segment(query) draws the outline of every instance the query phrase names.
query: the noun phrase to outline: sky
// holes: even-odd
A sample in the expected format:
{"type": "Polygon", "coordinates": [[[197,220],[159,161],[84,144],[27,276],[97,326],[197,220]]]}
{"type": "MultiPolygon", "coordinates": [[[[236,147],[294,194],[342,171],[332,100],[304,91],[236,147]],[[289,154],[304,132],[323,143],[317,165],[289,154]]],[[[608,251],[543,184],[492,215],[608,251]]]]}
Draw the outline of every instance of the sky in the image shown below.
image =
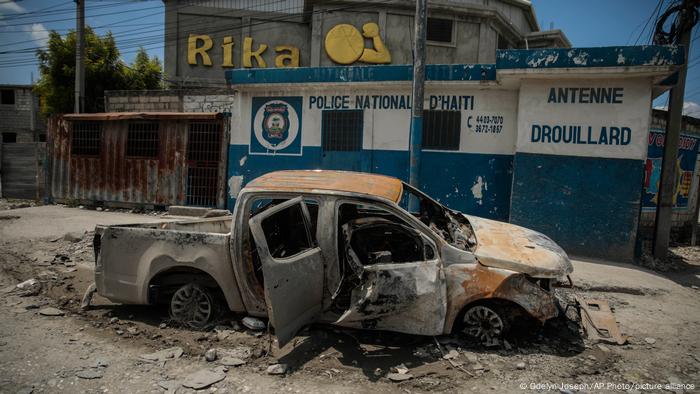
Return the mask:
{"type": "MultiPolygon", "coordinates": [[[[653,24],[659,8],[664,11],[673,0],[531,0],[541,29],[546,30],[552,27],[564,31],[574,47],[617,46],[650,44],[653,24]]],[[[0,0],[0,84],[13,83],[30,83],[32,75],[38,80],[38,70],[36,66],[35,49],[44,46],[50,30],[56,30],[63,34],[75,27],[75,3],[71,0],[0,0]]],[[[112,30],[124,61],[130,64],[139,46],[143,46],[149,53],[163,60],[163,40],[164,8],[162,0],[86,0],[86,23],[94,28],[100,35],[112,30]]],[[[700,33],[697,27],[693,30],[684,108],[685,113],[700,117],[700,51],[692,46],[700,43],[696,40],[700,33]]],[[[667,99],[667,93],[653,101],[656,107],[665,106],[667,99]]]]}

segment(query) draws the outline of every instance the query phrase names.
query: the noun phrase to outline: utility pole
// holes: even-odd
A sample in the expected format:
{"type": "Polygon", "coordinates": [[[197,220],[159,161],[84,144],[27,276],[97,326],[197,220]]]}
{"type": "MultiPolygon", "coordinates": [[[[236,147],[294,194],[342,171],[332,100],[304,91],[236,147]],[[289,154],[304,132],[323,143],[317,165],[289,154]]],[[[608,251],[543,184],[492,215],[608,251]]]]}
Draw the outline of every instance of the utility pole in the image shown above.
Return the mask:
{"type": "MultiPolygon", "coordinates": [[[[419,188],[419,178],[421,155],[423,123],[424,101],[425,61],[426,35],[427,7],[427,0],[416,0],[416,9],[414,23],[413,77],[412,92],[412,113],[410,129],[409,164],[409,182],[413,187],[419,188]]],[[[415,208],[416,201],[410,201],[410,208],[415,208]]]]}
{"type": "Polygon", "coordinates": [[[653,256],[660,259],[667,257],[670,238],[670,231],[672,223],[672,215],[676,181],[678,175],[676,171],[676,165],[682,117],[689,48],[692,26],[688,27],[690,14],[697,1],[684,0],[679,15],[680,36],[677,44],[682,45],[685,51],[685,62],[678,71],[678,77],[677,84],[671,89],[666,130],[657,204],[654,233],[653,256]]]}
{"type": "Polygon", "coordinates": [[[74,113],[82,113],[84,109],[85,83],[85,64],[84,60],[85,50],[84,27],[85,7],[85,0],[75,0],[77,6],[76,23],[76,54],[75,77],[75,98],[74,113]]]}

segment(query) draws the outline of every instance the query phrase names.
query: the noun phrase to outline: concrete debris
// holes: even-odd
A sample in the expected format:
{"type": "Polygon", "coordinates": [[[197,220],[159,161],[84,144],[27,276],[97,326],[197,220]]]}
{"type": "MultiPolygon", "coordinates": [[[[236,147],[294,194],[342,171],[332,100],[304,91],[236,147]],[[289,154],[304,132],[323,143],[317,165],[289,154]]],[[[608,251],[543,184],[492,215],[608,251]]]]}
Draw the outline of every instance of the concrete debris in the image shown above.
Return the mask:
{"type": "Polygon", "coordinates": [[[391,380],[396,382],[408,380],[413,378],[413,375],[408,373],[404,374],[396,373],[389,373],[388,375],[387,373],[387,378],[391,380]]]}
{"type": "Polygon", "coordinates": [[[217,358],[217,350],[215,349],[210,349],[206,351],[204,356],[206,361],[208,362],[212,362],[216,360],[217,358]]]}
{"type": "Polygon", "coordinates": [[[226,326],[217,326],[213,329],[219,341],[224,341],[228,339],[234,335],[237,332],[233,330],[226,326]]]}
{"type": "Polygon", "coordinates": [[[184,352],[181,347],[173,347],[165,349],[153,353],[141,355],[139,356],[141,360],[146,361],[157,363],[177,359],[182,356],[184,352]]]}
{"type": "Polygon", "coordinates": [[[409,370],[403,363],[399,365],[392,368],[393,372],[400,374],[404,374],[408,373],[409,370]]]}
{"type": "Polygon", "coordinates": [[[82,240],[83,235],[76,233],[69,233],[71,232],[67,233],[63,236],[63,240],[69,242],[76,243],[82,240]]]}
{"type": "Polygon", "coordinates": [[[224,372],[218,370],[216,371],[212,371],[204,369],[186,376],[182,383],[183,386],[197,390],[203,389],[208,387],[216,383],[225,379],[226,375],[224,372]]]}
{"type": "Polygon", "coordinates": [[[246,361],[238,358],[226,356],[227,357],[223,357],[217,362],[221,365],[226,366],[230,366],[235,367],[246,364],[246,361]]]}
{"type": "Polygon", "coordinates": [[[110,362],[108,359],[104,358],[97,358],[93,364],[93,367],[98,368],[105,368],[109,366],[110,362]]]}
{"type": "Polygon", "coordinates": [[[177,392],[175,391],[182,386],[182,382],[177,380],[172,379],[170,380],[159,381],[157,384],[160,387],[167,391],[165,392],[172,393],[177,392]]]}
{"type": "Polygon", "coordinates": [[[59,309],[52,307],[47,307],[40,310],[39,309],[39,314],[43,316],[61,316],[65,315],[65,312],[59,309]]]}
{"type": "Polygon", "coordinates": [[[23,297],[28,296],[34,296],[39,294],[41,290],[42,286],[41,282],[34,278],[25,281],[16,285],[16,289],[19,290],[19,295],[23,297]]]}
{"type": "Polygon", "coordinates": [[[453,349],[451,350],[443,356],[443,359],[448,360],[455,359],[459,357],[459,352],[456,350],[453,349]]]}
{"type": "Polygon", "coordinates": [[[242,319],[242,324],[249,329],[256,331],[264,330],[266,327],[265,323],[262,320],[252,317],[249,316],[242,319]]]}
{"type": "Polygon", "coordinates": [[[280,364],[275,364],[271,365],[267,368],[266,372],[271,375],[282,375],[286,374],[288,368],[287,364],[279,363],[280,364]]]}
{"type": "Polygon", "coordinates": [[[76,376],[82,379],[98,379],[103,377],[105,372],[101,369],[91,368],[87,368],[89,369],[84,369],[77,372],[76,376]]]}

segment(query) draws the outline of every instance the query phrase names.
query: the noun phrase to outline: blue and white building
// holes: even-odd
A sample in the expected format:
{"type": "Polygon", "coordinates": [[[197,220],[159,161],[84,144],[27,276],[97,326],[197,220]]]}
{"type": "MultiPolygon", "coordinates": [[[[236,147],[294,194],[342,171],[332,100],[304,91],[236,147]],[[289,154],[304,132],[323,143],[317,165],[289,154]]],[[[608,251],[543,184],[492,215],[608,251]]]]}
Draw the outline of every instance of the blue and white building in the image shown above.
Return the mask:
{"type": "MultiPolygon", "coordinates": [[[[497,50],[495,64],[427,65],[426,106],[420,174],[420,187],[447,205],[470,214],[516,223],[546,233],[573,255],[624,261],[632,261],[639,248],[637,236],[642,202],[652,100],[668,88],[676,68],[684,62],[684,50],[672,47],[645,46],[633,47],[497,50]]],[[[336,169],[380,173],[408,179],[408,161],[412,66],[408,65],[304,67],[292,69],[242,69],[226,71],[226,79],[235,98],[231,113],[231,137],[228,162],[229,206],[233,206],[237,193],[247,182],[266,172],[282,169],[336,169]]]]}

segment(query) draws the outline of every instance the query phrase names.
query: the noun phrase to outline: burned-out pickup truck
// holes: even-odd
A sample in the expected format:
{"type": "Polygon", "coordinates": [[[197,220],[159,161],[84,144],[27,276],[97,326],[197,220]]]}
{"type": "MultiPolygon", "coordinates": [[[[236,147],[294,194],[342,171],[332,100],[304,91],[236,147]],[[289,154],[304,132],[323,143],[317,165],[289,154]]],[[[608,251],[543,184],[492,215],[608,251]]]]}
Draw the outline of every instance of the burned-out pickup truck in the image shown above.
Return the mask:
{"type": "Polygon", "coordinates": [[[396,178],[373,174],[331,171],[282,171],[270,173],[253,180],[238,194],[233,216],[183,222],[99,227],[95,239],[96,263],[95,277],[97,293],[115,302],[130,304],[168,304],[171,316],[195,328],[209,325],[223,309],[269,319],[282,347],[305,325],[318,321],[347,327],[384,330],[423,335],[435,335],[459,331],[486,341],[504,333],[515,319],[530,316],[541,323],[559,314],[551,283],[573,271],[566,253],[548,237],[522,227],[466,215],[450,209],[396,178]]]}

